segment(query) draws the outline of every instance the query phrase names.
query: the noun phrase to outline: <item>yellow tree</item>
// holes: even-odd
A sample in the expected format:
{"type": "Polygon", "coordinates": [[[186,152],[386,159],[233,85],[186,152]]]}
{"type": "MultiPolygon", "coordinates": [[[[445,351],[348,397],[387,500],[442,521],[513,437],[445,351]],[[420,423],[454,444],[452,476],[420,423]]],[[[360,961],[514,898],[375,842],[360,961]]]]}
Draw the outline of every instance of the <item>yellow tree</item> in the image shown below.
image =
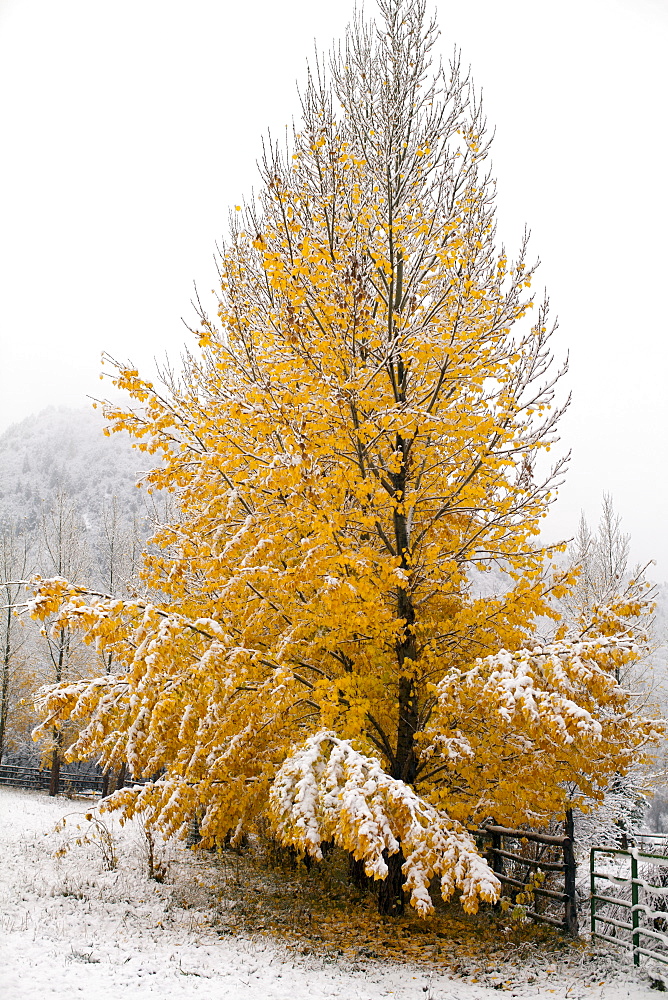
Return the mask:
{"type": "Polygon", "coordinates": [[[555,405],[546,302],[533,312],[525,245],[513,262],[496,243],[493,185],[487,171],[488,141],[479,101],[456,59],[448,68],[431,68],[436,27],[426,20],[424,0],[380,0],[380,26],[356,19],[339,50],[310,76],[302,100],[303,119],[287,153],[270,144],[264,159],[260,200],[233,212],[230,239],[221,254],[218,317],[202,319],[182,373],[155,387],[130,366],[116,365],[115,384],[135,400],[135,409],[106,408],[112,427],[131,431],[141,448],[162,458],[148,485],[172,493],[177,514],[158,530],[145,557],[143,575],[150,601],[89,595],[60,579],[40,582],[32,608],[39,618],[56,612],[120,664],[121,674],[54,688],[44,694],[45,728],[69,717],[88,719],[72,753],[98,756],[105,769],[125,759],[135,775],[163,774],[138,792],[124,790],[113,800],[128,812],[146,809],[167,834],[182,830],[198,810],[204,846],[237,835],[259,816],[268,816],[281,840],[317,855],[322,841],[333,839],[352,853],[381,884],[379,907],[389,913],[401,908],[404,881],[419,912],[430,912],[429,879],[438,872],[446,898],[458,886],[467,909],[498,895],[499,883],[478,856],[463,824],[491,817],[509,822],[543,822],[566,807],[566,779],[595,795],[599,779],[622,768],[652,734],[652,723],[631,718],[613,670],[635,654],[625,635],[540,646],[535,637],[535,619],[551,614],[569,579],[553,571],[538,531],[564,464],[546,465],[560,411],[555,405]],[[476,576],[496,564],[509,582],[495,597],[476,597],[476,576]]]}

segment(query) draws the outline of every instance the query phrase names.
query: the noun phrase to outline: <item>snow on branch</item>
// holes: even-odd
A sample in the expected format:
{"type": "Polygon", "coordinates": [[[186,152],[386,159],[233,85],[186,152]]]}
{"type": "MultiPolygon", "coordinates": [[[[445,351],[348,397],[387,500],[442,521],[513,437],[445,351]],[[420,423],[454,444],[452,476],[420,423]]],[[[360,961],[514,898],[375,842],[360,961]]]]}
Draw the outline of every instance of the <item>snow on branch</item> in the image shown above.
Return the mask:
{"type": "Polygon", "coordinates": [[[571,642],[566,640],[511,652],[504,649],[484,659],[479,659],[472,669],[450,671],[437,687],[440,706],[459,706],[464,689],[478,702],[487,705],[508,725],[521,725],[523,730],[538,729],[544,737],[550,735],[556,745],[569,745],[580,735],[599,741],[603,730],[598,717],[602,706],[608,706],[608,713],[625,709],[629,694],[619,686],[615,677],[615,667],[633,657],[636,651],[633,639],[612,637],[571,642]]]}
{"type": "Polygon", "coordinates": [[[410,902],[422,917],[434,910],[429,891],[429,883],[434,875],[440,875],[442,896],[447,901],[456,889],[461,889],[461,902],[466,912],[476,912],[480,899],[495,903],[502,890],[499,881],[477,851],[473,840],[463,827],[422,799],[405,783],[386,774],[378,761],[356,751],[349,741],[340,739],[330,732],[322,731],[307,740],[303,747],[284,762],[274,781],[269,800],[269,814],[279,841],[317,858],[322,858],[321,843],[332,840],[364,863],[366,875],[383,880],[388,872],[385,856],[403,850],[405,885],[411,892],[410,902]]]}

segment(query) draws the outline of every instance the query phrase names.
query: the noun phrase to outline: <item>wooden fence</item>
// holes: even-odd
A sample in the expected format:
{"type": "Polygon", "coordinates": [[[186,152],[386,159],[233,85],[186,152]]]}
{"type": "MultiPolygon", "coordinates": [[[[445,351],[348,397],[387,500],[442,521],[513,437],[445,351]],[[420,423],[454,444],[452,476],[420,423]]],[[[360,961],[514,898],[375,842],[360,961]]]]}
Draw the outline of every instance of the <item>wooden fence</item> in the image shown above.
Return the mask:
{"type": "MultiPolygon", "coordinates": [[[[144,780],[127,777],[126,766],[122,765],[117,774],[87,774],[74,771],[59,770],[58,777],[57,794],[66,794],[70,792],[89,792],[98,793],[103,797],[120,787],[144,784],[144,780]]],[[[51,767],[44,769],[31,766],[0,764],[0,785],[40,789],[50,789],[52,778],[51,767]]]]}
{"type": "MultiPolygon", "coordinates": [[[[1,764],[0,769],[0,784],[18,787],[36,788],[38,789],[49,788],[51,779],[51,770],[21,765],[13,765],[1,764]]],[[[88,790],[98,792],[102,790],[103,784],[103,775],[83,774],[61,770],[59,774],[59,780],[61,791],[65,792],[69,790],[78,791],[88,790]]]]}
{"type": "Polygon", "coordinates": [[[511,899],[522,893],[533,899],[533,908],[526,908],[526,915],[533,920],[550,924],[576,936],[578,932],[578,918],[576,888],[576,866],[572,835],[557,836],[493,825],[488,825],[475,831],[475,835],[482,843],[490,865],[503,885],[508,887],[511,899]],[[538,884],[532,876],[535,872],[541,872],[553,882],[558,877],[558,887],[546,888],[538,884]],[[543,911],[538,903],[543,900],[560,904],[561,916],[543,911]],[[526,845],[532,845],[533,851],[526,850],[526,845]]]}

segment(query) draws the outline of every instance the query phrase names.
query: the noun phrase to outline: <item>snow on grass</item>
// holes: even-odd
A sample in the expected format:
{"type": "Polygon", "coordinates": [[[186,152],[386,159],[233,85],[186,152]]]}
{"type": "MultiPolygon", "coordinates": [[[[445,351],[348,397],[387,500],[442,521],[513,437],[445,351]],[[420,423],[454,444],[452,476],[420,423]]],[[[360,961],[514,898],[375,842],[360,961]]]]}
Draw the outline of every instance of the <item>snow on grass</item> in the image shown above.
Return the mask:
{"type": "MultiPolygon", "coordinates": [[[[375,1000],[382,997],[398,1000],[487,1000],[506,990],[511,996],[576,1000],[639,1000],[652,995],[648,982],[616,958],[595,958],[581,949],[560,949],[540,954],[538,941],[500,944],[498,952],[486,952],[484,972],[463,938],[446,943],[469,957],[456,966],[467,979],[446,974],[425,934],[422,961],[376,960],[371,949],[324,946],[311,925],[324,919],[317,910],[294,904],[291,913],[293,934],[283,937],[269,889],[289,900],[290,885],[256,871],[254,884],[246,862],[233,856],[222,860],[177,846],[159,847],[156,862],[168,868],[164,883],[147,879],[147,843],[138,823],[121,827],[105,816],[119,858],[116,869],[106,870],[104,856],[94,841],[73,846],[63,857],[55,854],[70,837],[80,836],[91,825],[83,818],[90,804],[17,789],[0,788],[0,994],[8,1000],[43,1000],[84,996],[91,1000],[142,1000],[149,997],[186,1000],[330,1000],[375,1000]],[[64,814],[73,814],[63,831],[53,831],[64,814]],[[305,926],[300,946],[294,926],[305,926]],[[519,967],[509,961],[513,948],[519,967]],[[477,978],[492,986],[470,981],[477,978]]],[[[362,917],[349,896],[339,894],[338,928],[349,926],[352,945],[361,943],[362,917]]],[[[414,924],[385,922],[387,941],[401,952],[401,940],[414,924]]],[[[465,933],[464,925],[451,924],[454,934],[465,933]]]]}

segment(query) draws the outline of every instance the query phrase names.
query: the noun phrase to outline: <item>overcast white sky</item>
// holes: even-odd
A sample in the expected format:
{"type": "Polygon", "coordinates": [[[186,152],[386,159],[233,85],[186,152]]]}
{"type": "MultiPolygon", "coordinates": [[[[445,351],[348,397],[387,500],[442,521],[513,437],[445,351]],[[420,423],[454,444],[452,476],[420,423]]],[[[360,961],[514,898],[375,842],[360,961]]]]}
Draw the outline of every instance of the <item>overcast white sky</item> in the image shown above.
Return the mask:
{"type": "MultiPolygon", "coordinates": [[[[262,132],[284,126],[298,110],[295,82],[303,81],[314,38],[323,48],[342,33],[354,1],[182,0],[0,0],[0,430],[49,404],[81,405],[101,391],[99,358],[102,349],[149,372],[154,355],[177,357],[186,334],[179,317],[193,318],[189,303],[194,279],[204,296],[214,286],[213,246],[226,230],[228,209],[251,191],[262,132]]],[[[655,579],[668,579],[668,391],[668,314],[664,305],[668,261],[667,126],[668,0],[442,0],[436,3],[445,57],[456,43],[471,66],[497,134],[493,152],[502,235],[512,251],[528,223],[534,252],[542,261],[538,287],[546,284],[561,324],[556,350],[570,353],[573,405],[561,431],[564,448],[574,450],[571,471],[546,529],[551,537],[572,535],[581,509],[596,522],[603,490],[612,493],[637,559],[656,558],[655,579]]]]}

